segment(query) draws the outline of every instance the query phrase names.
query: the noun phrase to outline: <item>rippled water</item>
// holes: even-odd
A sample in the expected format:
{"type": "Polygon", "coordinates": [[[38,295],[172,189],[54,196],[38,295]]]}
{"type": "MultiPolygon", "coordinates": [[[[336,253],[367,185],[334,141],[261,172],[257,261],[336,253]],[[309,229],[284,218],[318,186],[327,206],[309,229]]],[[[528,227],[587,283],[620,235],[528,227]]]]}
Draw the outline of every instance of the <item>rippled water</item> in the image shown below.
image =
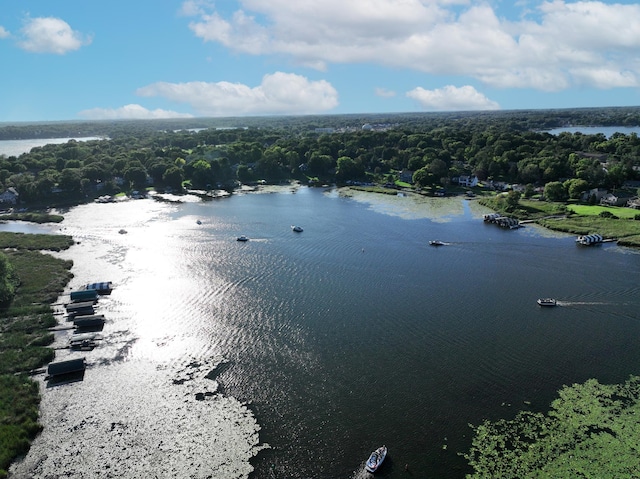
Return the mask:
{"type": "MultiPolygon", "coordinates": [[[[79,242],[62,256],[74,259],[73,289],[87,282],[110,280],[117,284],[111,296],[100,299],[99,311],[108,317],[99,347],[85,354],[89,367],[82,382],[43,388],[43,431],[25,461],[15,467],[13,477],[89,477],[342,478],[369,477],[362,466],[370,451],[384,443],[390,453],[377,477],[406,477],[405,464],[414,477],[462,478],[466,470],[458,454],[469,448],[471,424],[486,418],[512,417],[522,407],[546,410],[558,387],[594,377],[604,382],[617,382],[636,372],[640,357],[638,313],[640,254],[611,244],[595,248],[577,248],[572,237],[530,227],[507,232],[481,222],[482,208],[464,199],[433,200],[360,194],[348,199],[331,190],[301,188],[264,194],[248,194],[204,203],[196,200],[175,204],[143,200],[114,204],[80,206],[65,213],[61,229],[79,242]],[[549,295],[560,300],[557,308],[540,309],[535,300],[549,295]],[[449,243],[438,249],[427,245],[432,238],[449,243]],[[304,226],[304,233],[292,233],[292,224],[304,226]],[[244,244],[235,240],[242,233],[251,239],[244,244]]],[[[60,333],[56,344],[64,346],[68,333],[60,333]]],[[[80,354],[60,349],[58,358],[80,354]]]]}

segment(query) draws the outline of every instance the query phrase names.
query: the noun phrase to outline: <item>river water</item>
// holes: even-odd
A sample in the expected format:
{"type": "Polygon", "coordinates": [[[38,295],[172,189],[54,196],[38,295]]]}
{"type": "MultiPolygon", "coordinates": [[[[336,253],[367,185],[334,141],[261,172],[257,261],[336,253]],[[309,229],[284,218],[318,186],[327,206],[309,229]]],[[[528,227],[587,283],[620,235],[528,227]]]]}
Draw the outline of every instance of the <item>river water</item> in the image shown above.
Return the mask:
{"type": "MultiPolygon", "coordinates": [[[[467,471],[459,455],[471,445],[471,425],[487,419],[511,418],[522,408],[545,411],[560,387],[594,377],[604,383],[621,382],[640,369],[640,253],[611,244],[590,248],[577,247],[573,237],[529,226],[509,232],[481,222],[484,209],[473,200],[399,197],[358,193],[348,198],[335,191],[302,187],[234,196],[208,202],[187,198],[181,203],[140,200],[111,204],[88,204],[64,211],[65,221],[53,229],[73,236],[78,243],[59,256],[74,259],[72,289],[93,281],[113,281],[116,289],[97,303],[107,319],[98,348],[85,353],[57,350],[57,360],[84,355],[89,365],[82,381],[52,386],[41,379],[43,433],[37,438],[25,460],[13,466],[10,477],[137,478],[369,478],[363,467],[370,450],[386,443],[390,456],[375,477],[406,477],[405,464],[413,477],[462,478],[467,471]],[[557,308],[539,308],[535,299],[550,296],[559,299],[557,308]],[[431,239],[443,240],[447,246],[428,246],[431,239]],[[305,228],[303,233],[292,233],[294,223],[305,228]],[[235,241],[242,233],[251,239],[246,243],[235,241]]],[[[57,334],[56,347],[65,346],[69,332],[57,334]]]]}

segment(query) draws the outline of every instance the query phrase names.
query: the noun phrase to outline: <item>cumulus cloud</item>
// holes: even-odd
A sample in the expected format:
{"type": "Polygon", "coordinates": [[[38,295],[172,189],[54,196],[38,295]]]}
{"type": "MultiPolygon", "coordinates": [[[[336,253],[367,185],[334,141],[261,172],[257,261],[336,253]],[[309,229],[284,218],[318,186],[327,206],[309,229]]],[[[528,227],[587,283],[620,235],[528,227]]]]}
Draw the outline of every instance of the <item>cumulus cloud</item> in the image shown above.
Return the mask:
{"type": "Polygon", "coordinates": [[[97,120],[132,119],[154,119],[177,118],[189,118],[194,115],[181,113],[173,111],[165,110],[161,109],[149,110],[137,104],[131,104],[118,108],[112,109],[96,108],[80,111],[79,116],[86,119],[97,120]]]}
{"type": "Polygon", "coordinates": [[[0,39],[7,38],[11,35],[10,34],[4,27],[0,25],[0,39]]]}
{"type": "Polygon", "coordinates": [[[213,3],[202,0],[189,0],[183,4],[183,13],[194,17],[190,24],[192,32],[204,41],[219,43],[236,52],[255,55],[285,55],[300,64],[322,70],[335,63],[370,63],[421,71],[428,74],[470,76],[496,88],[531,88],[547,91],[559,91],[575,85],[602,88],[640,86],[640,4],[611,4],[590,0],[570,2],[559,0],[540,2],[535,9],[529,1],[514,4],[522,9],[517,20],[509,20],[495,10],[500,3],[476,0],[311,0],[294,2],[289,0],[238,0],[240,8],[228,15],[216,10],[213,3]]]}
{"type": "Polygon", "coordinates": [[[22,48],[28,51],[36,53],[43,53],[64,54],[70,51],[77,50],[83,46],[90,44],[92,40],[90,36],[87,36],[73,30],[68,23],[58,18],[50,17],[37,17],[39,18],[28,19],[21,31],[21,39],[18,44],[22,48]]]}
{"type": "Polygon", "coordinates": [[[468,85],[460,87],[449,85],[442,88],[433,90],[427,90],[421,87],[418,87],[406,93],[406,96],[417,101],[424,110],[433,111],[447,111],[496,110],[500,108],[498,103],[490,100],[473,87],[468,85]]]}
{"type": "Polygon", "coordinates": [[[214,83],[202,82],[173,83],[159,82],[138,89],[137,94],[144,97],[160,96],[176,102],[187,103],[201,115],[220,116],[287,114],[307,114],[324,112],[338,106],[338,94],[331,84],[324,80],[312,81],[300,75],[277,72],[264,76],[260,85],[255,87],[222,81],[214,83]]]}

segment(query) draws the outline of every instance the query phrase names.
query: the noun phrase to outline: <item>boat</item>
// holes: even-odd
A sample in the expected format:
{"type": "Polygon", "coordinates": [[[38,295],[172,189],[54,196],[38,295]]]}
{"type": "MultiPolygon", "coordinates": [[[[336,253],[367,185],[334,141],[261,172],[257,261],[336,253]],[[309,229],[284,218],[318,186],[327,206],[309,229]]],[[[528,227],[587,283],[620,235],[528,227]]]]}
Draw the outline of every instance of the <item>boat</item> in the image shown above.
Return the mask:
{"type": "Polygon", "coordinates": [[[299,226],[293,225],[292,224],[291,229],[295,232],[302,232],[303,230],[303,228],[299,226]]]}
{"type": "Polygon", "coordinates": [[[246,236],[244,235],[240,235],[242,236],[237,237],[237,241],[245,242],[249,240],[250,239],[246,236]]]}
{"type": "Polygon", "coordinates": [[[555,299],[551,298],[539,298],[537,301],[538,305],[546,307],[550,307],[555,306],[557,305],[557,301],[555,299]]]}
{"type": "Polygon", "coordinates": [[[387,447],[383,445],[371,453],[369,457],[366,462],[365,467],[367,471],[372,473],[376,471],[380,466],[384,460],[386,456],[387,452],[387,447]]]}
{"type": "Polygon", "coordinates": [[[432,240],[428,242],[430,243],[429,244],[433,246],[442,246],[446,244],[446,243],[443,242],[438,240],[432,240]]]}
{"type": "Polygon", "coordinates": [[[576,243],[583,246],[589,246],[602,244],[604,238],[599,234],[591,234],[585,235],[580,236],[576,239],[576,243]]]}
{"type": "Polygon", "coordinates": [[[120,234],[127,234],[127,230],[123,229],[121,229],[117,232],[120,234]]]}
{"type": "Polygon", "coordinates": [[[84,287],[85,290],[95,290],[100,295],[107,295],[111,294],[113,287],[112,281],[105,281],[103,282],[98,282],[86,284],[84,287]]]}

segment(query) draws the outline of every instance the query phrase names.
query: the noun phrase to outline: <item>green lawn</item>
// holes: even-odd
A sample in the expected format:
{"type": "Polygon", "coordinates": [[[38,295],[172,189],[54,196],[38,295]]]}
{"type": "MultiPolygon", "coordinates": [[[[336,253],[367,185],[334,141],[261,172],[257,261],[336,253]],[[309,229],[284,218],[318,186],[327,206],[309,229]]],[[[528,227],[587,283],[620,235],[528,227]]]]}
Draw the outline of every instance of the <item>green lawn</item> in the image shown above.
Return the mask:
{"type": "Polygon", "coordinates": [[[583,216],[598,216],[602,211],[607,211],[619,218],[624,219],[634,219],[636,215],[640,215],[640,211],[631,208],[606,206],[569,204],[566,208],[577,214],[583,216]]]}

